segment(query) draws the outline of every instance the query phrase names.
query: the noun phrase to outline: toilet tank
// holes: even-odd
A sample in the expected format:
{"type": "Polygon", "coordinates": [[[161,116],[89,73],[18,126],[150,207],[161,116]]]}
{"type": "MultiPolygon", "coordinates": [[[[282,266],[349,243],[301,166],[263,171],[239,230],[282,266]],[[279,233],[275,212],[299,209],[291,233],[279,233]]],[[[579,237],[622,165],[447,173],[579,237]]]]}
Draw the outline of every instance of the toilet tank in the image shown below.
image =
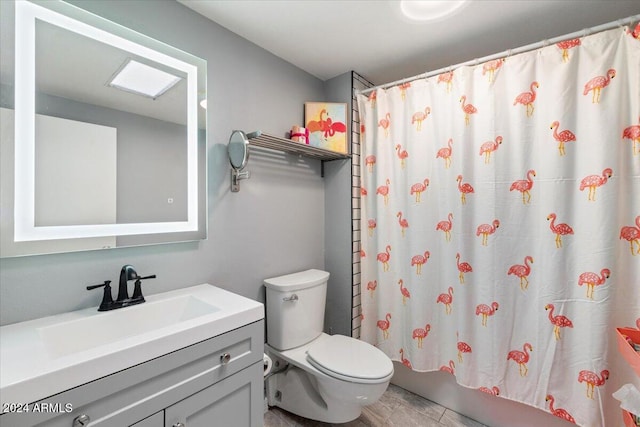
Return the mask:
{"type": "Polygon", "coordinates": [[[321,270],[313,269],[264,280],[266,289],[266,304],[267,344],[279,350],[286,350],[306,344],[316,338],[323,332],[327,282],[329,277],[329,273],[321,270]]]}

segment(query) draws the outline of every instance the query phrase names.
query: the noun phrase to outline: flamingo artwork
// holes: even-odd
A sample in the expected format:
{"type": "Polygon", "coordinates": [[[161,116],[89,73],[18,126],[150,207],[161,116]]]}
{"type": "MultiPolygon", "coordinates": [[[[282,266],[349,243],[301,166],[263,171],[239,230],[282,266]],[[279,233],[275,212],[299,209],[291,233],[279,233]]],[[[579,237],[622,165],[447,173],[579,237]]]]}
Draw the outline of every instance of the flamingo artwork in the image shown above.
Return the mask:
{"type": "Polygon", "coordinates": [[[520,278],[520,286],[523,291],[527,289],[529,284],[528,277],[531,272],[531,268],[529,263],[533,263],[533,258],[530,256],[526,256],[524,259],[524,265],[516,264],[512,265],[508,270],[507,275],[514,275],[520,278]]]}
{"type": "Polygon", "coordinates": [[[458,357],[459,363],[463,363],[463,353],[472,353],[472,349],[470,345],[468,343],[461,341],[459,341],[458,332],[456,332],[456,334],[458,341],[457,340],[458,357]]]}
{"type": "Polygon", "coordinates": [[[568,327],[569,328],[573,328],[573,323],[566,316],[560,315],[553,315],[555,307],[554,304],[548,304],[545,306],[545,310],[549,311],[548,317],[550,322],[554,325],[554,335],[556,340],[561,340],[560,333],[560,328],[568,327]]]}
{"type": "Polygon", "coordinates": [[[366,257],[366,253],[362,248],[360,251],[360,258],[364,258],[366,257]]]}
{"type": "Polygon", "coordinates": [[[373,280],[375,281],[369,281],[366,288],[370,293],[370,297],[373,298],[375,291],[377,287],[377,280],[373,280]]]}
{"type": "Polygon", "coordinates": [[[515,350],[510,351],[507,356],[507,361],[512,360],[519,365],[519,372],[522,377],[526,376],[528,372],[528,369],[526,365],[529,361],[530,357],[529,351],[533,351],[533,346],[529,343],[525,343],[523,347],[523,351],[515,350]]]}
{"type": "Polygon", "coordinates": [[[639,125],[632,125],[628,127],[623,130],[622,138],[631,140],[633,154],[634,156],[640,153],[640,116],[638,119],[639,125]],[[636,145],[638,146],[636,149],[636,145]]]}
{"type": "Polygon", "coordinates": [[[478,110],[477,109],[474,105],[470,104],[466,104],[467,97],[464,94],[460,99],[459,103],[460,102],[462,110],[465,116],[464,115],[465,121],[465,125],[469,125],[470,122],[470,118],[471,114],[476,114],[478,110]]]}
{"type": "Polygon", "coordinates": [[[486,387],[481,387],[477,389],[482,392],[490,395],[497,396],[500,394],[500,391],[498,387],[496,386],[494,386],[490,388],[486,387]]]}
{"type": "Polygon", "coordinates": [[[482,245],[487,247],[488,243],[488,236],[495,233],[495,231],[499,228],[500,224],[499,220],[495,219],[491,224],[482,224],[478,226],[476,232],[476,236],[478,237],[482,235],[482,245]]]}
{"type": "Polygon", "coordinates": [[[566,40],[556,43],[557,47],[562,50],[562,58],[563,62],[568,62],[569,60],[569,49],[571,49],[581,44],[581,42],[579,38],[575,38],[575,39],[566,40]]]}
{"type": "Polygon", "coordinates": [[[385,138],[388,137],[389,132],[389,128],[391,123],[390,119],[391,117],[390,113],[386,113],[385,117],[384,118],[379,120],[378,125],[378,127],[382,127],[384,131],[385,138]]]}
{"type": "Polygon", "coordinates": [[[635,221],[635,226],[625,226],[621,227],[620,232],[619,239],[623,239],[627,240],[630,244],[631,255],[640,254],[640,216],[636,216],[635,221]],[[634,252],[634,244],[638,246],[637,252],[634,252]]]}
{"type": "Polygon", "coordinates": [[[372,91],[374,92],[371,92],[368,98],[368,99],[371,103],[371,107],[374,108],[376,107],[377,95],[377,91],[372,91]]]}
{"type": "Polygon", "coordinates": [[[383,271],[388,271],[389,269],[389,265],[391,246],[387,245],[385,249],[385,252],[378,253],[377,256],[377,261],[381,262],[383,265],[383,271]]]}
{"type": "Polygon", "coordinates": [[[500,306],[496,301],[491,303],[491,306],[485,304],[481,304],[477,305],[475,312],[476,316],[478,315],[482,315],[482,326],[486,326],[487,322],[488,316],[493,316],[500,306]]]}
{"type": "Polygon", "coordinates": [[[537,95],[536,90],[539,86],[539,82],[535,81],[530,84],[530,91],[526,91],[519,94],[515,99],[513,105],[521,104],[526,107],[526,113],[527,117],[533,116],[534,108],[534,103],[537,95]]]}
{"type": "Polygon", "coordinates": [[[408,151],[404,150],[400,144],[395,145],[395,149],[397,153],[397,155],[400,160],[401,164],[401,168],[404,169],[406,160],[408,157],[408,151]]]}
{"type": "Polygon", "coordinates": [[[578,380],[579,383],[586,382],[587,386],[586,394],[588,398],[593,399],[594,391],[595,387],[603,385],[605,381],[609,379],[609,370],[602,370],[600,376],[594,372],[586,370],[579,371],[578,380]]]}
{"type": "Polygon", "coordinates": [[[373,172],[373,168],[376,163],[376,159],[377,160],[375,155],[370,155],[365,158],[365,165],[366,165],[369,172],[371,173],[373,172]]]}
{"type": "Polygon", "coordinates": [[[383,339],[388,339],[389,336],[390,320],[392,317],[390,313],[386,313],[385,320],[378,320],[377,323],[377,327],[382,331],[383,335],[383,339]]]}
{"type": "Polygon", "coordinates": [[[427,106],[428,107],[425,107],[424,111],[419,111],[413,114],[411,124],[417,123],[416,127],[416,131],[420,131],[421,130],[422,122],[428,117],[431,112],[431,108],[427,106]]]}
{"type": "Polygon", "coordinates": [[[474,193],[474,188],[468,183],[462,183],[463,177],[462,175],[458,175],[457,178],[458,185],[458,189],[461,194],[461,202],[462,204],[466,204],[466,194],[469,194],[474,193]]]}
{"type": "Polygon", "coordinates": [[[409,290],[403,286],[403,279],[399,279],[398,283],[400,287],[400,291],[402,295],[402,300],[404,306],[406,303],[406,299],[409,299],[411,296],[409,290]]]}
{"type": "Polygon", "coordinates": [[[406,90],[411,87],[411,83],[409,82],[405,82],[398,85],[397,86],[399,90],[401,95],[401,99],[404,101],[406,97],[406,90]]]}
{"type": "Polygon", "coordinates": [[[500,58],[502,59],[493,60],[488,62],[483,65],[482,75],[484,76],[487,72],[489,75],[488,79],[490,84],[493,82],[495,72],[503,65],[504,61],[504,59],[500,58]]]}
{"type": "Polygon", "coordinates": [[[445,168],[447,169],[450,167],[451,163],[452,149],[453,139],[450,138],[447,143],[447,147],[440,148],[436,154],[436,158],[443,158],[445,161],[445,168]]]}
{"type": "Polygon", "coordinates": [[[400,352],[401,361],[403,365],[410,369],[412,369],[412,365],[409,359],[405,358],[404,355],[404,351],[402,348],[398,351],[400,352]]]}
{"type": "Polygon", "coordinates": [[[555,224],[555,221],[557,217],[556,213],[551,213],[547,216],[547,220],[550,220],[550,228],[553,233],[557,235],[555,240],[556,244],[556,248],[562,248],[562,237],[560,236],[567,235],[573,235],[574,233],[573,229],[569,225],[565,223],[555,224]]]}
{"type": "Polygon", "coordinates": [[[397,216],[399,225],[401,228],[402,237],[405,237],[405,232],[409,225],[408,221],[404,218],[403,217],[403,212],[399,211],[396,216],[397,216]]]}
{"type": "Polygon", "coordinates": [[[451,90],[452,86],[452,82],[454,75],[454,71],[450,71],[443,73],[438,76],[437,84],[444,83],[446,87],[446,91],[448,94],[451,90]]]}
{"type": "Polygon", "coordinates": [[[360,192],[362,197],[363,196],[367,196],[368,194],[368,193],[365,187],[361,187],[360,192]]]}
{"type": "Polygon", "coordinates": [[[448,243],[449,242],[451,238],[451,231],[453,224],[452,225],[453,214],[449,212],[447,219],[442,221],[438,222],[436,226],[436,231],[443,231],[445,234],[445,239],[448,243]]]}
{"type": "Polygon", "coordinates": [[[598,76],[593,78],[586,83],[584,87],[583,95],[587,95],[592,90],[592,103],[599,103],[602,89],[610,84],[611,79],[615,78],[616,74],[616,69],[608,69],[606,76],[598,76]]]}
{"type": "Polygon", "coordinates": [[[385,184],[380,186],[376,189],[376,194],[379,195],[383,196],[383,199],[385,206],[388,204],[388,198],[390,189],[389,187],[390,183],[390,179],[386,179],[385,184]]]}
{"type": "Polygon", "coordinates": [[[565,409],[559,408],[554,408],[554,401],[555,401],[553,396],[549,394],[546,397],[545,401],[549,402],[549,408],[551,413],[555,416],[563,419],[571,423],[575,424],[575,420],[565,409]]]}
{"type": "Polygon", "coordinates": [[[449,360],[448,366],[444,365],[439,368],[440,372],[441,371],[447,372],[453,375],[455,374],[455,364],[453,360],[449,360]]]}
{"type": "Polygon", "coordinates": [[[436,303],[443,303],[445,307],[445,314],[450,314],[452,309],[451,305],[453,298],[453,287],[449,287],[448,289],[448,293],[441,293],[437,298],[436,303]]]}
{"type": "Polygon", "coordinates": [[[418,340],[417,347],[419,348],[423,348],[423,343],[424,337],[425,339],[430,331],[431,327],[431,325],[430,324],[426,324],[425,328],[417,328],[413,330],[412,335],[412,339],[417,339],[418,340]]]}
{"type": "Polygon", "coordinates": [[[457,252],[456,257],[457,266],[459,273],[459,280],[461,284],[464,284],[465,280],[464,279],[464,274],[467,273],[473,272],[472,266],[469,263],[465,262],[460,262],[461,255],[457,252]]]}
{"type": "Polygon", "coordinates": [[[418,204],[421,200],[421,196],[422,192],[424,192],[429,185],[431,181],[427,178],[425,178],[422,183],[417,183],[413,184],[410,188],[410,195],[414,195],[415,193],[415,200],[418,204]]]}
{"type": "Polygon", "coordinates": [[[601,186],[607,183],[608,179],[614,174],[611,168],[607,168],[603,170],[602,175],[589,175],[582,179],[579,188],[582,192],[585,188],[589,188],[588,197],[588,201],[595,201],[595,196],[596,188],[601,186]]]}
{"type": "Polygon", "coordinates": [[[497,136],[494,141],[489,141],[482,144],[479,151],[479,155],[482,156],[484,155],[484,163],[489,165],[491,157],[491,153],[497,151],[498,147],[503,141],[503,136],[497,136]]]}
{"type": "Polygon", "coordinates": [[[558,133],[558,129],[560,125],[558,121],[554,121],[549,128],[554,130],[553,135],[554,139],[558,142],[558,147],[560,156],[564,156],[566,153],[564,144],[568,142],[576,142],[576,136],[569,130],[564,130],[558,133]]]}
{"type": "Polygon", "coordinates": [[[593,295],[595,286],[599,286],[605,283],[606,279],[609,278],[611,273],[609,269],[605,268],[601,270],[599,275],[593,272],[588,272],[582,273],[579,277],[578,281],[578,285],[581,286],[585,284],[587,285],[587,298],[594,300],[593,295]]]}
{"type": "Polygon", "coordinates": [[[367,222],[368,231],[368,235],[371,236],[373,236],[375,228],[377,227],[377,223],[376,219],[369,219],[367,222]]]}
{"type": "Polygon", "coordinates": [[[411,262],[411,267],[415,266],[416,268],[416,273],[417,275],[421,275],[422,266],[427,262],[430,256],[430,252],[429,251],[425,251],[423,255],[416,255],[412,257],[411,262]]]}
{"type": "Polygon", "coordinates": [[[526,179],[522,180],[516,180],[511,184],[510,191],[516,190],[522,193],[522,201],[524,205],[530,202],[531,198],[530,190],[532,189],[533,185],[533,179],[536,175],[535,170],[531,169],[526,173],[526,179]]]}

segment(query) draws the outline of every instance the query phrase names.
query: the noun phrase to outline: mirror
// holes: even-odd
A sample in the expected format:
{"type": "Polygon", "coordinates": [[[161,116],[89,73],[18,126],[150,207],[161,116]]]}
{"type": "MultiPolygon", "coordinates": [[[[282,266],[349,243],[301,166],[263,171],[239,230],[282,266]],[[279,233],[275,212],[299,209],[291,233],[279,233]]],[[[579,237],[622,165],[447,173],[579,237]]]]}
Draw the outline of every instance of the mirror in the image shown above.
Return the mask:
{"type": "Polygon", "coordinates": [[[0,113],[2,167],[0,256],[4,257],[206,239],[206,112],[200,103],[206,100],[206,61],[125,28],[66,3],[65,2],[1,2],[0,113]]]}
{"type": "Polygon", "coordinates": [[[260,136],[261,132],[257,131],[247,134],[246,135],[243,131],[235,130],[231,134],[227,149],[230,163],[232,168],[231,173],[231,192],[238,192],[240,188],[238,183],[242,179],[247,179],[251,176],[249,171],[243,171],[247,164],[249,156],[249,140],[260,136]]]}

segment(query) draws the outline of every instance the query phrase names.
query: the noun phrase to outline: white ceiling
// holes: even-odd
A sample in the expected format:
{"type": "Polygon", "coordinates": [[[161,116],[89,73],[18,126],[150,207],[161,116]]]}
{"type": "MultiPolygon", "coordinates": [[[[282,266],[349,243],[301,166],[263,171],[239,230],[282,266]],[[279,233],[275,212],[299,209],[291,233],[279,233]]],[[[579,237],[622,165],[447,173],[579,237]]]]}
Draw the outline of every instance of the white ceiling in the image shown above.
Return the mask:
{"type": "Polygon", "coordinates": [[[595,26],[640,14],[640,0],[471,0],[451,16],[435,22],[413,22],[399,14],[399,0],[177,0],[190,8],[324,81],[353,69],[375,83],[382,84],[548,39],[595,26]]]}

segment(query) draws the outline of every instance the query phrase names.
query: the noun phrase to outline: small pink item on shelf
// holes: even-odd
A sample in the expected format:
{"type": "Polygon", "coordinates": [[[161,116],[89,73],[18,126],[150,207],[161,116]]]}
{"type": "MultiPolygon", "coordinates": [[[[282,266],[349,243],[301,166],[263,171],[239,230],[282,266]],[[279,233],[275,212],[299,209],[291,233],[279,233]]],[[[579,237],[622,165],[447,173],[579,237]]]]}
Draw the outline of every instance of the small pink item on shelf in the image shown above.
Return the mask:
{"type": "Polygon", "coordinates": [[[301,143],[305,144],[309,144],[309,130],[303,127],[297,126],[293,126],[291,131],[290,138],[292,140],[301,143]]]}

